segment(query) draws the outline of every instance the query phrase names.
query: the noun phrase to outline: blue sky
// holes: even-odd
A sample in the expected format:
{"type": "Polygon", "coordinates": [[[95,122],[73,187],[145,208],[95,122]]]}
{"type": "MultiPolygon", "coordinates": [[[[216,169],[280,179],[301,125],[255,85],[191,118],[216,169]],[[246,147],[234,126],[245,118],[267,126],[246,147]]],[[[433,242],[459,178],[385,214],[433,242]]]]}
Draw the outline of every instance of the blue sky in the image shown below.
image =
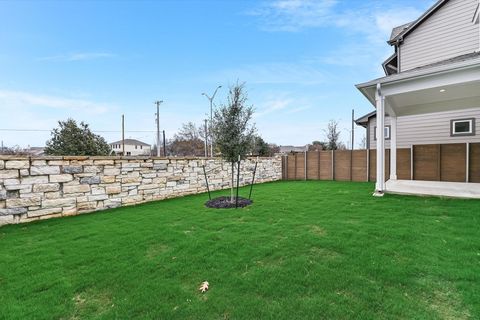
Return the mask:
{"type": "MultiPolygon", "coordinates": [[[[227,88],[238,80],[246,83],[250,102],[256,109],[255,120],[258,131],[270,143],[301,145],[325,138],[323,130],[330,119],[338,120],[343,133],[342,138],[347,143],[351,108],[359,115],[374,110],[353,85],[382,75],[380,64],[393,50],[385,43],[392,27],[414,20],[432,4],[433,0],[351,1],[321,0],[224,1],[216,0],[159,1],[51,1],[0,1],[0,129],[33,129],[46,131],[24,132],[0,131],[0,137],[6,145],[41,146],[49,137],[49,130],[60,120],[70,117],[88,122],[95,131],[118,131],[121,127],[121,113],[126,115],[126,136],[154,143],[154,100],[161,99],[160,125],[171,137],[183,122],[191,121],[200,124],[209,111],[207,99],[200,94],[204,91],[211,94],[218,84],[223,86],[215,100],[217,104],[225,100],[227,88]]],[[[120,132],[100,132],[108,141],[119,140],[120,132]]],[[[357,128],[357,136],[364,135],[363,130],[357,128]]]]}

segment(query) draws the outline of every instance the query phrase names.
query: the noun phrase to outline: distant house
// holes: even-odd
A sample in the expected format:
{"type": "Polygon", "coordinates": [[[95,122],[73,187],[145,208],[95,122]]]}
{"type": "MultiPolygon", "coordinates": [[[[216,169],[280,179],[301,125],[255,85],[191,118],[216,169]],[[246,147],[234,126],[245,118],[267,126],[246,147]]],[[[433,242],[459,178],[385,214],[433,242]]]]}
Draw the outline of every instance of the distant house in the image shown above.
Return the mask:
{"type": "MultiPolygon", "coordinates": [[[[134,139],[124,139],[125,151],[125,156],[131,156],[150,155],[151,151],[151,146],[148,144],[138,140],[134,139]]],[[[123,145],[122,140],[110,143],[113,152],[117,155],[123,155],[123,145]]]]}
{"type": "Polygon", "coordinates": [[[430,194],[434,194],[432,190],[453,189],[452,185],[447,183],[468,182],[456,186],[460,189],[473,193],[480,198],[480,184],[470,182],[480,182],[480,171],[477,170],[478,160],[476,156],[480,151],[480,29],[479,20],[480,2],[476,0],[440,0],[416,20],[393,29],[388,43],[393,47],[394,52],[382,65],[386,76],[356,85],[358,89],[377,110],[356,120],[357,124],[367,128],[367,149],[376,149],[376,195],[381,195],[384,191],[395,192],[402,186],[406,190],[412,190],[421,186],[428,186],[430,194]],[[410,169],[410,181],[397,179],[397,148],[407,149],[410,155],[407,164],[399,162],[403,169],[410,169]],[[443,154],[449,154],[448,162],[441,160],[443,154]],[[387,158],[385,149],[391,149],[387,158]]]}
{"type": "Polygon", "coordinates": [[[46,148],[42,147],[30,147],[26,149],[25,148],[25,153],[26,153],[32,156],[44,156],[45,154],[44,149],[46,148]]]}
{"type": "Polygon", "coordinates": [[[304,145],[306,146],[280,146],[279,149],[279,153],[283,153],[300,152],[308,151],[308,145],[304,145]]]}

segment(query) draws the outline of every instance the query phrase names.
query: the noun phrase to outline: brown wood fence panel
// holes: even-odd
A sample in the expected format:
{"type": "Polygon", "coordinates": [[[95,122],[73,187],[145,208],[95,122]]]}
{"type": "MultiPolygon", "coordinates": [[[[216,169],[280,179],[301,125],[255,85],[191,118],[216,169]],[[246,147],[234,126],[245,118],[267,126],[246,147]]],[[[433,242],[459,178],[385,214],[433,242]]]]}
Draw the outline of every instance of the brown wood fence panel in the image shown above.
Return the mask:
{"type": "Polygon", "coordinates": [[[305,153],[297,153],[296,156],[296,179],[299,180],[304,180],[305,178],[305,153]]]}
{"type": "Polygon", "coordinates": [[[402,149],[397,149],[397,179],[402,180],[411,180],[411,149],[409,148],[400,148],[402,149]]]}
{"type": "Polygon", "coordinates": [[[287,179],[290,180],[296,180],[295,173],[296,169],[295,164],[295,155],[291,154],[290,153],[287,157],[287,179]]]}
{"type": "Polygon", "coordinates": [[[447,144],[441,145],[440,150],[440,177],[441,181],[456,182],[466,182],[466,143],[461,143],[459,144],[447,144]]]}
{"type": "Polygon", "coordinates": [[[330,151],[320,151],[320,179],[323,180],[332,180],[332,152],[330,151]]]}
{"type": "Polygon", "coordinates": [[[337,150],[336,152],[335,150],[334,161],[334,180],[341,181],[350,181],[351,179],[350,173],[351,163],[351,155],[350,151],[346,150],[337,150]]]}
{"type": "Polygon", "coordinates": [[[376,150],[370,150],[369,162],[369,181],[376,181],[376,150]]]}
{"type": "Polygon", "coordinates": [[[469,182],[480,183],[480,143],[471,143],[470,146],[470,150],[469,169],[469,182]]]}
{"type": "Polygon", "coordinates": [[[367,150],[354,150],[352,154],[352,180],[355,181],[367,181],[367,150]]]}
{"type": "Polygon", "coordinates": [[[439,181],[440,179],[440,145],[415,145],[414,148],[414,180],[439,181]]]}
{"type": "Polygon", "coordinates": [[[319,153],[315,151],[310,151],[312,152],[307,152],[307,179],[312,180],[319,180],[319,166],[318,161],[319,163],[319,153]]]}

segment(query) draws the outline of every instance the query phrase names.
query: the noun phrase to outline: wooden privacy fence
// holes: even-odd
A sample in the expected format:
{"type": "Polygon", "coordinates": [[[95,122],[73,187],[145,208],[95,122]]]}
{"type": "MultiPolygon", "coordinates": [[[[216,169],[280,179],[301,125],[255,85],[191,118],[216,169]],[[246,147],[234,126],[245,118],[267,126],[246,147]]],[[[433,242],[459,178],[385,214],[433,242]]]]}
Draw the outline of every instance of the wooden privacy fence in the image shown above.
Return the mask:
{"type": "MultiPolygon", "coordinates": [[[[456,144],[415,145],[410,148],[397,148],[397,180],[416,180],[462,182],[480,182],[480,143],[460,143],[456,144]]],[[[315,151],[292,153],[282,157],[282,179],[287,180],[326,180],[349,181],[376,181],[376,150],[337,150],[333,151],[315,151]]],[[[388,148],[385,153],[385,161],[386,181],[390,176],[390,152],[388,148]]]]}

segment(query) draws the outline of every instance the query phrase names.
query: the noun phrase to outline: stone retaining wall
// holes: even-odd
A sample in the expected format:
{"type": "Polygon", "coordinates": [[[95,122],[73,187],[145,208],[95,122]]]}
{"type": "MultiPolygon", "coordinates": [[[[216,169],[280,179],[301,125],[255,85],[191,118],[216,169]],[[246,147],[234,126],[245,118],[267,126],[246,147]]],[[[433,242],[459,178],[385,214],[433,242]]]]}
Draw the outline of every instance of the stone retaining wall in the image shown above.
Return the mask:
{"type": "MultiPolygon", "coordinates": [[[[0,225],[83,213],[151,201],[197,193],[206,192],[206,186],[204,178],[202,164],[205,163],[211,191],[230,187],[231,165],[220,159],[128,157],[25,157],[0,156],[0,225]]],[[[282,175],[281,157],[274,158],[259,158],[256,179],[257,183],[280,180],[282,175]]],[[[242,160],[240,180],[241,185],[249,184],[251,180],[255,159],[242,160]]]]}

